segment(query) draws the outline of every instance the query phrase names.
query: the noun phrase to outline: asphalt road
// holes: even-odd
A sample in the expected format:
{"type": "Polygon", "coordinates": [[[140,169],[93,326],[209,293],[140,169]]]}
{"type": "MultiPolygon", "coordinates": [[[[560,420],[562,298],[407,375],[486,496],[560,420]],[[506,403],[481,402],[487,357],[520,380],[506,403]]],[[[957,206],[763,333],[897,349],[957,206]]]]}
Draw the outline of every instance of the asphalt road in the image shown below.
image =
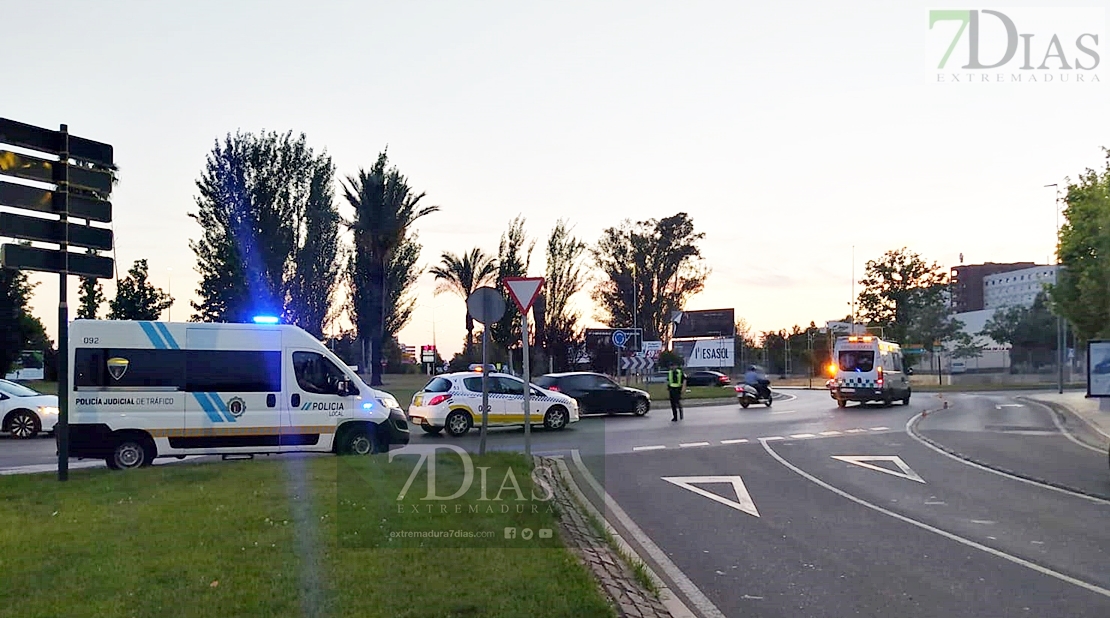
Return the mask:
{"type": "MultiPolygon", "coordinates": [[[[580,453],[582,463],[621,512],[606,508],[608,519],[693,610],[704,616],[1110,616],[1110,502],[1022,481],[964,462],[914,438],[904,428],[923,406],[940,409],[940,397],[917,397],[910,407],[836,410],[823,393],[801,392],[792,405],[798,417],[754,424],[761,436],[747,442],[608,453],[605,457],[580,453]]],[[[1080,446],[1062,433],[1047,411],[1004,394],[945,396],[950,408],[928,415],[918,429],[939,445],[955,436],[961,453],[1059,484],[1086,482],[1094,490],[1110,479],[1106,453],[1080,446]],[[1001,438],[1013,441],[1000,449],[1001,438]]],[[[591,483],[581,470],[575,475],[584,489],[591,483]]],[[[601,497],[586,490],[599,506],[601,497]]],[[[731,423],[718,434],[736,430],[731,423]]]]}

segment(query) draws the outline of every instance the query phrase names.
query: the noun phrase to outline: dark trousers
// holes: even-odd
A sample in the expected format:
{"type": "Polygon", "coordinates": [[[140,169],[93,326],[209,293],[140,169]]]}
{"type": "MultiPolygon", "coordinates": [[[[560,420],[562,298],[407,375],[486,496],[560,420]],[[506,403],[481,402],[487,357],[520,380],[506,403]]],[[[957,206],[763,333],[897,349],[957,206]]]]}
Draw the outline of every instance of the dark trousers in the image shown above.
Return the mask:
{"type": "Polygon", "coordinates": [[[683,418],[683,410],[681,401],[682,387],[668,387],[673,418],[677,420],[683,418]]]}

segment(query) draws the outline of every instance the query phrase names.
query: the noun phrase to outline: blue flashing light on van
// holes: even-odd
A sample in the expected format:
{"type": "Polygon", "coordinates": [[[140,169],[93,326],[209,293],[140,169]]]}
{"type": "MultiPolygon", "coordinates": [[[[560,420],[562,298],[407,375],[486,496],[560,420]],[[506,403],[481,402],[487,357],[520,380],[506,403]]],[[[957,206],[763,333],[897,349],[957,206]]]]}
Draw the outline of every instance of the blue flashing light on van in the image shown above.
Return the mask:
{"type": "Polygon", "coordinates": [[[253,316],[253,322],[259,324],[278,324],[281,320],[275,316],[265,315],[253,316]]]}

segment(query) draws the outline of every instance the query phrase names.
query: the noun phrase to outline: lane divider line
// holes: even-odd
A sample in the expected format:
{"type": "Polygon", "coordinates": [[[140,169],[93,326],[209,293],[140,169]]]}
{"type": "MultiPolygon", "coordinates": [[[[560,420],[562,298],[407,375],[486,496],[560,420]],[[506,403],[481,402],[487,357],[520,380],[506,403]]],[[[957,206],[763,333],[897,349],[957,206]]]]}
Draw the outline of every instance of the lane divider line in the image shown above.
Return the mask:
{"type": "Polygon", "coordinates": [[[886,431],[890,429],[887,427],[872,427],[871,430],[874,431],[886,431]]]}
{"type": "Polygon", "coordinates": [[[772,449],[765,441],[761,441],[765,450],[782,465],[811,482],[855,503],[927,531],[1025,567],[1037,572],[1074,585],[1103,596],[1110,598],[1110,590],[1075,578],[1002,551],[992,548],[884,508],[857,497],[820,480],[790,463],[772,449]]]}
{"type": "Polygon", "coordinates": [[[815,434],[809,433],[805,433],[801,434],[795,434],[788,436],[791,438],[799,439],[806,438],[811,438],[815,437],[815,434]]]}
{"type": "MultiPolygon", "coordinates": [[[[604,489],[585,465],[578,449],[572,449],[571,454],[576,467],[596,494],[602,499],[605,506],[645,551],[696,607],[705,618],[727,618],[710,600],[633,521],[604,489]]],[[[607,519],[602,517],[603,522],[607,519]]]]}
{"type": "Polygon", "coordinates": [[[663,449],[667,448],[663,445],[654,445],[652,446],[641,446],[633,447],[633,451],[638,451],[657,450],[663,449]]]}
{"type": "Polygon", "coordinates": [[[720,444],[733,444],[746,443],[750,441],[745,438],[739,439],[722,440],[720,444]]]}
{"type": "Polygon", "coordinates": [[[841,435],[841,431],[831,430],[829,431],[821,432],[820,435],[825,436],[830,436],[841,435]]]}
{"type": "Polygon", "coordinates": [[[758,440],[763,441],[768,441],[783,440],[784,438],[780,436],[770,436],[772,437],[768,437],[758,438],[758,440]]]}
{"type": "MultiPolygon", "coordinates": [[[[816,439],[823,437],[839,436],[848,433],[867,433],[866,429],[857,428],[855,429],[848,429],[843,431],[835,430],[824,431],[819,434],[807,433],[793,434],[788,437],[792,439],[816,439]]],[[[663,445],[647,445],[643,446],[635,446],[631,449],[634,452],[658,450],[663,450],[669,447],[663,445]]],[[[747,438],[720,440],[720,444],[725,445],[749,443],[751,440],[747,438]]],[[[683,448],[710,446],[711,442],[701,442],[681,443],[677,446],[683,448]]],[[[761,438],[755,438],[755,440],[783,440],[787,438],[780,436],[772,436],[761,438]]],[[[890,428],[884,427],[870,428],[874,431],[888,430],[890,428]]]]}
{"type": "Polygon", "coordinates": [[[680,443],[680,447],[684,448],[693,447],[709,446],[710,442],[696,442],[694,443],[680,443]]]}
{"type": "MultiPolygon", "coordinates": [[[[1059,416],[1060,412],[1051,406],[1038,401],[1030,399],[1029,401],[1044,407],[1059,432],[1070,441],[1083,448],[1102,454],[1105,452],[1104,449],[1093,446],[1082,441],[1077,438],[1060,423],[1059,416]]],[[[1087,420],[1080,417],[1084,422],[1104,436],[1110,438],[1096,427],[1090,424],[1087,420]]],[[[1071,416],[1079,416],[1075,414],[1071,416]]]]}

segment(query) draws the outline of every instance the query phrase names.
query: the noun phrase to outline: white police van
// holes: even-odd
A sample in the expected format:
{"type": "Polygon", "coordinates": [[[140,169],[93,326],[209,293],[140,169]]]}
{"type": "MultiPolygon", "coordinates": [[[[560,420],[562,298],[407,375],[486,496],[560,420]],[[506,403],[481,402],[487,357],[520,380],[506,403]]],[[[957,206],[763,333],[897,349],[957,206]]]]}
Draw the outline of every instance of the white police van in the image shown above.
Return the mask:
{"type": "Polygon", "coordinates": [[[834,375],[828,386],[832,398],[837,401],[838,407],[844,408],[849,401],[864,403],[877,400],[888,406],[895,400],[901,400],[904,406],[909,404],[911,388],[908,376],[912,374],[912,369],[905,365],[900,345],[871,336],[846,336],[837,338],[834,348],[832,368],[834,375]]]}
{"type": "Polygon", "coordinates": [[[143,321],[75,320],[69,330],[69,455],[78,458],[104,459],[111,469],[149,466],[156,457],[199,455],[246,455],[305,451],[365,454],[388,449],[391,444],[408,444],[409,434],[406,414],[391,394],[371,388],[313,336],[296,326],[277,324],[174,323],[143,321]]]}

